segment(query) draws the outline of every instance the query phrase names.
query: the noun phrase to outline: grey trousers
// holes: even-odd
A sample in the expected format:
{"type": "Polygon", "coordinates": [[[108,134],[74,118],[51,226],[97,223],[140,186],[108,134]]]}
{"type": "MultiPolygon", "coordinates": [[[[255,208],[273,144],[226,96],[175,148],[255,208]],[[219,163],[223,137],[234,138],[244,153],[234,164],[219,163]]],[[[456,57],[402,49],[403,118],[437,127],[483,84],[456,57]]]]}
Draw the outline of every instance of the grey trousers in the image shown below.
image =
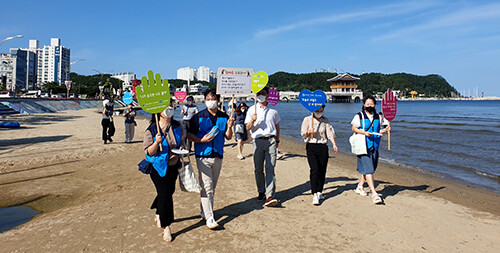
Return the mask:
{"type": "Polygon", "coordinates": [[[135,128],[135,124],[133,123],[125,123],[125,130],[126,140],[130,141],[134,138],[135,128]]]}
{"type": "Polygon", "coordinates": [[[265,193],[267,198],[275,196],[276,187],[275,168],[277,155],[276,140],[275,138],[266,139],[255,139],[253,144],[254,150],[254,156],[255,178],[257,186],[258,193],[265,193]],[[264,167],[265,169],[265,175],[264,172],[264,167]]]}
{"type": "Polygon", "coordinates": [[[222,159],[218,158],[207,158],[197,157],[196,159],[199,176],[199,181],[201,188],[200,197],[201,195],[201,209],[207,220],[213,217],[214,198],[215,190],[217,184],[221,169],[222,165],[222,159]]]}

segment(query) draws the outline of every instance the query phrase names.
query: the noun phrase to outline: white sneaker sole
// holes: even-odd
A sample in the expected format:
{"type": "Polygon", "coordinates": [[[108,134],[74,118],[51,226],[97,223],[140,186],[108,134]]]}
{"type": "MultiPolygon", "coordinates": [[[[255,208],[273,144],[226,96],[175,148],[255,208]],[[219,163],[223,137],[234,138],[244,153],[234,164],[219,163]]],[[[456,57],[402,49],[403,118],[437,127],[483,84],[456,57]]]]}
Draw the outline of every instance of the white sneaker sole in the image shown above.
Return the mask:
{"type": "Polygon", "coordinates": [[[278,205],[278,201],[275,199],[274,199],[270,201],[265,203],[264,206],[269,207],[273,207],[278,205]]]}
{"type": "Polygon", "coordinates": [[[218,225],[208,226],[207,224],[207,228],[211,230],[213,230],[218,228],[221,227],[217,224],[218,225]]]}

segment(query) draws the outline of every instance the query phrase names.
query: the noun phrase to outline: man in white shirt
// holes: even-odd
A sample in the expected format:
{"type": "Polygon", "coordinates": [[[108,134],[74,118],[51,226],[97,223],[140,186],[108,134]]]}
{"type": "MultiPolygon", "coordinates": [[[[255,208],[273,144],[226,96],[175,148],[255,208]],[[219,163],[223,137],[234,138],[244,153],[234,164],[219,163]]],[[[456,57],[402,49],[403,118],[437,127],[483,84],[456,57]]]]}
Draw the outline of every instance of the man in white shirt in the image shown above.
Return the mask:
{"type": "Polygon", "coordinates": [[[276,184],[275,173],[275,169],[277,154],[277,150],[280,140],[280,130],[279,126],[280,118],[279,114],[276,110],[269,107],[267,100],[269,92],[268,86],[257,93],[258,104],[250,107],[246,116],[245,122],[247,130],[251,131],[252,138],[254,139],[254,157],[255,176],[258,192],[258,200],[265,200],[264,206],[270,207],[278,205],[278,200],[275,199],[276,184]],[[257,107],[257,113],[255,113],[255,107],[257,107]],[[265,163],[265,175],[264,172],[264,161],[265,163]]]}

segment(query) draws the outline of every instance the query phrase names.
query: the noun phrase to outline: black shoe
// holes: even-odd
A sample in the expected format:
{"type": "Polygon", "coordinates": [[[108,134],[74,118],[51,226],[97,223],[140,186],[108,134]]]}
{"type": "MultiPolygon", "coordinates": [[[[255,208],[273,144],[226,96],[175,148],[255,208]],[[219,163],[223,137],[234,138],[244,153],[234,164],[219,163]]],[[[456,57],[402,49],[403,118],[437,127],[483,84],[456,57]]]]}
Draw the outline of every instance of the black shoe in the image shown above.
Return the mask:
{"type": "Polygon", "coordinates": [[[261,201],[265,200],[265,196],[266,197],[265,193],[259,193],[258,198],[257,196],[257,200],[261,201]]]}
{"type": "Polygon", "coordinates": [[[104,140],[104,144],[107,144],[107,140],[104,140]]]}
{"type": "Polygon", "coordinates": [[[112,137],[108,137],[108,139],[110,143],[114,141],[110,138],[112,137]]]}

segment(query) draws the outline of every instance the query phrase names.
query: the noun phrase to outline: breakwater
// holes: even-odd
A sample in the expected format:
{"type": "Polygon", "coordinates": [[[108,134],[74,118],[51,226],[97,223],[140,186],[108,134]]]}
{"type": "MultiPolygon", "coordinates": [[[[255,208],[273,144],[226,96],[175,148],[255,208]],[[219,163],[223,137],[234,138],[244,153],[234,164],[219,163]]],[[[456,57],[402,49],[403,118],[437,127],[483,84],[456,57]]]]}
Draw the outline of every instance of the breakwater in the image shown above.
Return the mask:
{"type": "Polygon", "coordinates": [[[69,99],[17,99],[19,98],[13,99],[10,98],[6,99],[0,99],[0,103],[5,105],[20,113],[26,113],[30,114],[37,113],[51,113],[60,111],[71,110],[78,110],[92,108],[98,108],[102,107],[102,100],[92,99],[93,100],[69,99]]]}

